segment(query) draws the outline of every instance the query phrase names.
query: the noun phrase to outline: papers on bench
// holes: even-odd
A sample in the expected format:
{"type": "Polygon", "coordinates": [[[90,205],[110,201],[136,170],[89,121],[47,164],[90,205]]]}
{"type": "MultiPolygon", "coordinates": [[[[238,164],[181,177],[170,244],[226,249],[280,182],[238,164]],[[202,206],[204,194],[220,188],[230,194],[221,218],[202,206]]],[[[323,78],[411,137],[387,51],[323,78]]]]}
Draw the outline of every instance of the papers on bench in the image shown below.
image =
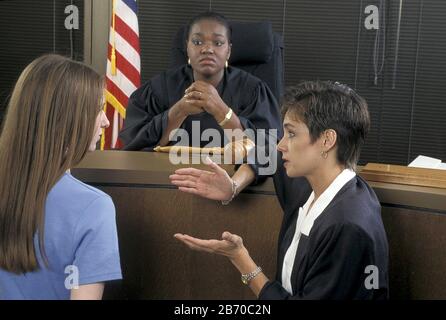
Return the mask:
{"type": "Polygon", "coordinates": [[[446,170],[446,163],[444,163],[439,159],[434,158],[421,155],[419,155],[416,159],[411,162],[408,166],[409,167],[427,168],[432,169],[439,169],[446,170]]]}

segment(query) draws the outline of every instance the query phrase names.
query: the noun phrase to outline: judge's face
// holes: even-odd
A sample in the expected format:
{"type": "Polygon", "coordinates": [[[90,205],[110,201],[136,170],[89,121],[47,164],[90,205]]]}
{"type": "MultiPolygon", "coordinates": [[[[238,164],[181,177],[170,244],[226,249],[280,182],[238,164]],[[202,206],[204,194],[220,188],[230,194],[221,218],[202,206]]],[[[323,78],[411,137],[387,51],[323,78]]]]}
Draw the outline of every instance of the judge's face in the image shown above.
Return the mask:
{"type": "Polygon", "coordinates": [[[191,65],[195,72],[204,77],[211,77],[223,71],[226,62],[229,58],[231,49],[227,34],[227,30],[225,26],[214,20],[200,20],[191,27],[187,44],[187,52],[191,65]]]}
{"type": "Polygon", "coordinates": [[[102,109],[97,116],[95,123],[94,133],[91,142],[90,141],[89,151],[93,151],[96,150],[96,145],[99,140],[100,140],[103,128],[107,128],[110,124],[104,111],[102,109]]]}
{"type": "Polygon", "coordinates": [[[278,145],[278,149],[282,154],[282,158],[284,161],[284,166],[289,177],[298,177],[311,175],[319,166],[322,158],[321,155],[321,138],[311,143],[311,139],[308,127],[304,122],[300,121],[294,116],[290,116],[289,111],[285,116],[283,124],[284,131],[284,135],[278,145]]]}

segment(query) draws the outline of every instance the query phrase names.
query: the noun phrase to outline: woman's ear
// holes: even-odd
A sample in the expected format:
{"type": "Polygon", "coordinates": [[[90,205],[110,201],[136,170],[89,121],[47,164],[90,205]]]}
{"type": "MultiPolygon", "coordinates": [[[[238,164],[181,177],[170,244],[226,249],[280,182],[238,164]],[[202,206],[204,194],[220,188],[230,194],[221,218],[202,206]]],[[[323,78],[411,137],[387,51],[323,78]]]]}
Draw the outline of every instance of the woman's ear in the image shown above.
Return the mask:
{"type": "Polygon", "coordinates": [[[228,47],[227,61],[228,60],[229,60],[231,54],[232,48],[232,43],[230,43],[228,47]]]}
{"type": "Polygon", "coordinates": [[[322,135],[322,142],[324,151],[328,152],[329,151],[336,145],[337,138],[337,134],[335,130],[331,129],[328,129],[324,131],[322,135]]]}
{"type": "Polygon", "coordinates": [[[186,51],[186,54],[189,58],[189,40],[190,39],[186,38],[185,43],[185,47],[184,47],[186,51]]]}

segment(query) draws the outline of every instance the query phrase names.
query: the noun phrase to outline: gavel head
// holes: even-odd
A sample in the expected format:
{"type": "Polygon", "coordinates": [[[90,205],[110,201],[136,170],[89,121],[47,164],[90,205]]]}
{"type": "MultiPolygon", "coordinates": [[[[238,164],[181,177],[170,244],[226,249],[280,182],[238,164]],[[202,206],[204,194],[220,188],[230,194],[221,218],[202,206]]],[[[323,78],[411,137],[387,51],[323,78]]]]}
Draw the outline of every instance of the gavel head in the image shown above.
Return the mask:
{"type": "Polygon", "coordinates": [[[249,153],[254,149],[255,145],[253,141],[246,137],[242,139],[227,144],[224,148],[224,163],[240,164],[244,162],[248,156],[249,153]]]}

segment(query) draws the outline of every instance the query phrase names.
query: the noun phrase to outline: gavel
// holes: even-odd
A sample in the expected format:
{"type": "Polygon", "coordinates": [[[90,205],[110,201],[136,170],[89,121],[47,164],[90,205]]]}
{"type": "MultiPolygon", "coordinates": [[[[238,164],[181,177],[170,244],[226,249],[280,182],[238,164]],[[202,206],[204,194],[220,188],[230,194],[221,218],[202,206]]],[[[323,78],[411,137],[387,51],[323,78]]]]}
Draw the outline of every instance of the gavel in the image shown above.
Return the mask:
{"type": "Polygon", "coordinates": [[[245,139],[234,141],[229,143],[224,147],[209,147],[205,148],[185,146],[163,146],[165,147],[158,146],[153,149],[157,152],[188,154],[190,155],[193,154],[223,155],[225,159],[230,159],[234,163],[239,163],[245,160],[250,152],[255,146],[254,142],[248,138],[243,138],[245,139]]]}

